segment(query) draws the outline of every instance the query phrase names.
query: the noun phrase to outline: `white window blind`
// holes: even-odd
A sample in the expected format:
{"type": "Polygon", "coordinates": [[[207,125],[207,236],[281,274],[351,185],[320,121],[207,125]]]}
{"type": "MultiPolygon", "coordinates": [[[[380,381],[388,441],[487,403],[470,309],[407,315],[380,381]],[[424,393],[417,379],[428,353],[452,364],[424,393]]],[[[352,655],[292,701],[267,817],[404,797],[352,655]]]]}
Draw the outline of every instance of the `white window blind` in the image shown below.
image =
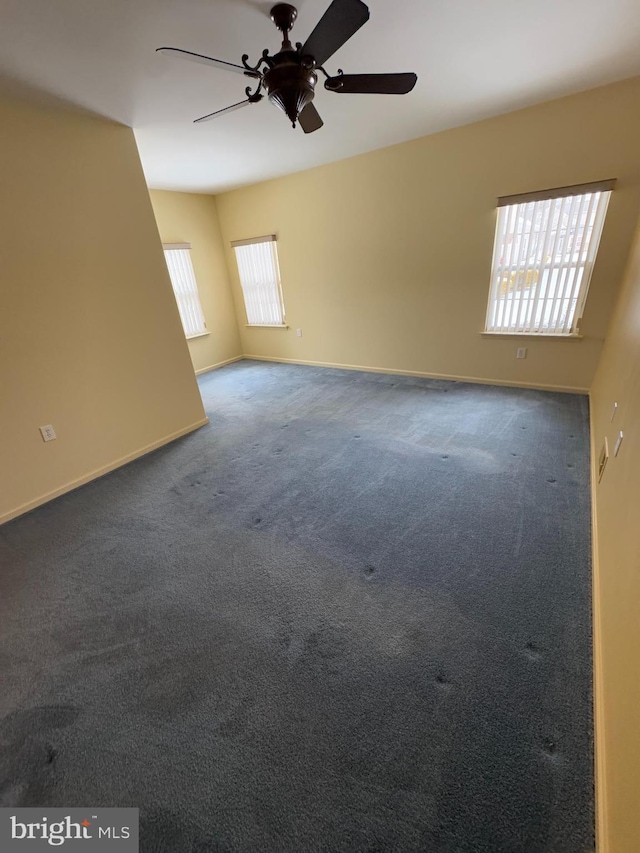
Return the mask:
{"type": "Polygon", "coordinates": [[[614,181],[596,183],[498,199],[499,203],[486,328],[487,332],[520,334],[565,335],[575,334],[582,313],[597,252],[609,200],[614,181]]]}
{"type": "Polygon", "coordinates": [[[164,253],[186,338],[207,334],[206,324],[199,297],[198,290],[190,254],[190,244],[164,244],[164,253]]]}
{"type": "Polygon", "coordinates": [[[248,325],[260,325],[281,326],[285,323],[277,250],[276,236],[269,236],[233,242],[245,304],[248,325]]]}

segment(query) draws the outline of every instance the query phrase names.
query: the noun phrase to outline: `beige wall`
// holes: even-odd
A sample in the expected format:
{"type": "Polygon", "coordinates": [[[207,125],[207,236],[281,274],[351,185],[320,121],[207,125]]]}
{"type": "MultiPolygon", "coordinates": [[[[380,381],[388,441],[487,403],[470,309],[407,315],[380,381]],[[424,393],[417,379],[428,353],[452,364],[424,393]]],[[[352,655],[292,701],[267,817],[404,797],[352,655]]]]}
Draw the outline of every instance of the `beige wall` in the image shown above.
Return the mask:
{"type": "MultiPolygon", "coordinates": [[[[194,363],[205,367],[240,354],[357,365],[548,386],[589,387],[629,249],[640,200],[640,80],[635,79],[218,197],[223,244],[218,229],[214,198],[156,191],[151,195],[163,240],[191,243],[211,337],[191,344],[194,363]],[[515,362],[516,340],[486,340],[480,336],[487,295],[496,195],[605,178],[618,177],[579,343],[528,340],[529,359],[515,362]],[[274,232],[278,233],[289,331],[247,329],[229,240],[274,232]],[[242,333],[240,344],[226,284],[226,251],[242,333]]],[[[0,105],[0,186],[0,257],[3,269],[0,296],[0,522],[203,423],[204,416],[131,130],[93,118],[3,101],[0,105]],[[37,427],[52,422],[59,439],[43,444],[37,427]]],[[[636,853],[640,848],[640,740],[638,733],[640,682],[635,657],[640,646],[640,434],[640,233],[592,389],[593,442],[596,453],[607,435],[612,449],[619,429],[626,433],[619,457],[612,458],[594,494],[597,538],[595,583],[600,829],[603,853],[636,853]],[[609,421],[614,400],[620,405],[614,422],[609,421]]]]}
{"type": "Polygon", "coordinates": [[[201,302],[209,335],[189,340],[188,345],[195,370],[200,371],[239,357],[242,351],[219,224],[215,198],[205,195],[163,191],[151,191],[151,199],[161,238],[163,243],[191,243],[191,254],[201,302]]]}
{"type": "Polygon", "coordinates": [[[0,308],[0,522],[203,422],[204,414],[165,265],[158,234],[132,131],[119,125],[63,111],[0,100],[0,187],[0,256],[2,264],[0,308]],[[58,439],[44,444],[37,427],[51,423],[56,428],[58,439]]]}
{"type": "Polygon", "coordinates": [[[634,79],[218,196],[218,209],[240,321],[243,352],[249,355],[373,367],[513,383],[587,390],[591,383],[628,252],[640,197],[640,78],[634,79]],[[497,196],[588,181],[617,177],[583,323],[584,341],[489,339],[481,337],[487,301],[497,196]],[[289,331],[247,328],[229,241],[270,233],[277,233],[289,331]],[[530,348],[527,360],[515,361],[516,347],[523,342],[530,348]]]}
{"type": "Polygon", "coordinates": [[[594,464],[606,435],[611,454],[601,482],[594,485],[596,543],[595,592],[597,735],[601,800],[602,853],[637,853],[640,849],[640,671],[637,661],[640,648],[640,229],[631,262],[595,379],[591,397],[594,464]],[[625,435],[617,457],[612,456],[619,430],[625,435]],[[618,403],[617,413],[611,422],[614,401],[618,403]]]}

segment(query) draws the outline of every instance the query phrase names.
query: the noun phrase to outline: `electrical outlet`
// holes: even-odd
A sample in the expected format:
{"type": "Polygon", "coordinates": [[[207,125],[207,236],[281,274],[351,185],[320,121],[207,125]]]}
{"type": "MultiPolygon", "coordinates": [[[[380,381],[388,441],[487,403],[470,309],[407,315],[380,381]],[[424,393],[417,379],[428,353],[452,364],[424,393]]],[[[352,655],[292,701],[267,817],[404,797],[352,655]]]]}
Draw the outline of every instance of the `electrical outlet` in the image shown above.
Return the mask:
{"type": "Polygon", "coordinates": [[[298,328],[297,330],[296,328],[296,334],[298,337],[302,337],[302,329],[298,328]]]}
{"type": "Polygon", "coordinates": [[[43,426],[39,427],[43,440],[46,442],[53,440],[57,438],[54,428],[51,424],[43,426]]]}
{"type": "Polygon", "coordinates": [[[527,356],[527,348],[525,347],[520,347],[518,348],[517,349],[517,353],[516,358],[519,359],[525,359],[527,356]]]}

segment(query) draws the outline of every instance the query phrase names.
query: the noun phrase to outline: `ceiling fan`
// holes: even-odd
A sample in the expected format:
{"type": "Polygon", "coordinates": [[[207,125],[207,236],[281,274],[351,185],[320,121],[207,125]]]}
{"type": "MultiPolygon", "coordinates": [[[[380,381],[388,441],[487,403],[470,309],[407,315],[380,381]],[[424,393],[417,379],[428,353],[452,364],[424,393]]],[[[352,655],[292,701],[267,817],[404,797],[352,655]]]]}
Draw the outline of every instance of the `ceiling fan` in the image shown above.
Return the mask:
{"type": "Polygon", "coordinates": [[[248,64],[249,56],[244,54],[239,65],[174,47],[161,47],[157,49],[159,53],[240,73],[254,81],[255,91],[250,85],[245,89],[246,99],[196,119],[196,123],[204,122],[262,100],[264,90],[270,101],[284,111],[295,129],[297,120],[306,134],[322,128],[323,122],[313,103],[319,71],[325,76],[324,88],[335,93],[403,94],[412,91],[418,77],[413,73],[369,74],[344,74],[340,68],[336,76],[330,76],[323,67],[324,63],[369,20],[369,8],[360,0],[333,0],[305,43],[290,44],[289,34],[297,17],[297,8],[287,3],[278,3],[271,10],[271,19],[283,34],[283,41],[279,52],[272,56],[266,48],[255,66],[248,64]]]}

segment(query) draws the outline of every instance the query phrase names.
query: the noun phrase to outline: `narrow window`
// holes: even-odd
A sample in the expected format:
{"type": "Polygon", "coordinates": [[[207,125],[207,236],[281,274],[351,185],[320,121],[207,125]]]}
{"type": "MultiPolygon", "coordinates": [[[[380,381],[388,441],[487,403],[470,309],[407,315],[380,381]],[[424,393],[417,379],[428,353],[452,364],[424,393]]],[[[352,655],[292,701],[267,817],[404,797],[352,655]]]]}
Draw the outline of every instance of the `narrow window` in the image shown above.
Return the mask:
{"type": "Polygon", "coordinates": [[[276,237],[272,235],[251,239],[232,242],[235,253],[244,300],[248,325],[281,326],[285,325],[285,317],[279,268],[276,237]]]}
{"type": "Polygon", "coordinates": [[[191,246],[187,243],[180,244],[164,244],[163,249],[180,316],[186,337],[191,338],[208,334],[198,292],[197,284],[191,258],[191,246]]]}
{"type": "Polygon", "coordinates": [[[485,332],[537,335],[577,335],[577,326],[582,314],[614,180],[498,199],[498,216],[485,332]]]}

